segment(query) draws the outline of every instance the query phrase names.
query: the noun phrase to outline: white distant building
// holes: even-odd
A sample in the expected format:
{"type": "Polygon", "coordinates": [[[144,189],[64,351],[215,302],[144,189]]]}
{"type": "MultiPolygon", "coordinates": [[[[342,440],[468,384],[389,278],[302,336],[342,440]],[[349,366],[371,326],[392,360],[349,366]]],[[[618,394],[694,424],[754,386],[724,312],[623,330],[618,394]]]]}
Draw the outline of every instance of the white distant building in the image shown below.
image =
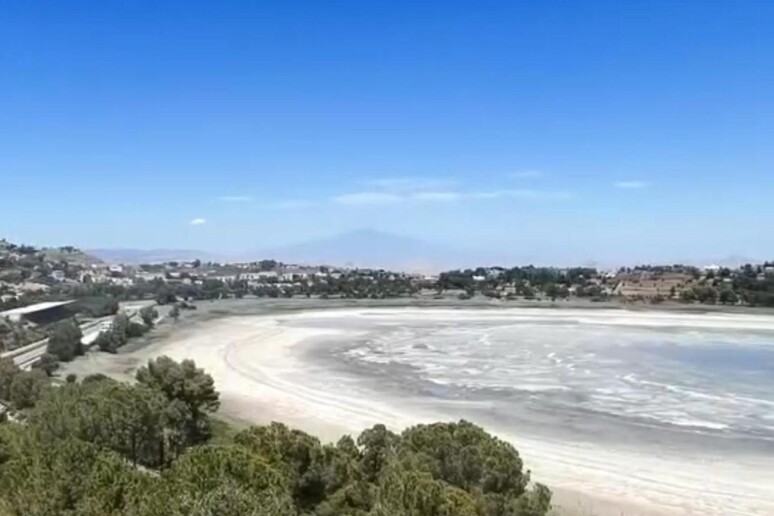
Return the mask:
{"type": "Polygon", "coordinates": [[[130,286],[134,284],[134,280],[131,278],[125,278],[121,277],[123,278],[110,278],[109,281],[110,283],[115,285],[130,286]]]}
{"type": "Polygon", "coordinates": [[[160,272],[141,272],[136,274],[137,278],[145,280],[145,281],[164,280],[166,279],[165,274],[160,272]]]}
{"type": "Polygon", "coordinates": [[[288,278],[293,279],[298,278],[305,279],[309,277],[310,275],[315,273],[315,269],[306,268],[298,266],[286,266],[282,272],[282,278],[288,278]]]}
{"type": "Polygon", "coordinates": [[[278,278],[278,273],[275,271],[261,271],[259,272],[253,272],[243,273],[239,275],[239,279],[251,281],[259,280],[274,279],[278,278]]]}
{"type": "MultiPolygon", "coordinates": [[[[239,279],[247,279],[236,275],[217,275],[213,276],[208,276],[207,279],[218,280],[225,282],[229,282],[238,280],[239,279]]],[[[203,282],[199,281],[201,282],[197,282],[197,284],[203,284],[203,282]]]]}

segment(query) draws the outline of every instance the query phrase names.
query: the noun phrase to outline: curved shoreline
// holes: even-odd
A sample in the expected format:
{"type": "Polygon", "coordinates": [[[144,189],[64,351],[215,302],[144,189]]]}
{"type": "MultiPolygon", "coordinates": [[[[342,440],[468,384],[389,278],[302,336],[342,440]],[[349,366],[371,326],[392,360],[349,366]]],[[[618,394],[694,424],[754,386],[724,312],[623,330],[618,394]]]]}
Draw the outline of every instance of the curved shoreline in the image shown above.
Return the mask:
{"type": "MultiPolygon", "coordinates": [[[[189,358],[212,374],[221,393],[224,413],[236,419],[258,423],[279,420],[328,440],[336,439],[343,433],[356,433],[379,421],[397,430],[411,424],[453,418],[442,406],[418,413],[398,400],[361,398],[355,393],[336,390],[336,378],[331,378],[331,388],[325,390],[305,385],[302,379],[306,366],[293,351],[302,343],[316,338],[340,336],[350,338],[359,332],[351,330],[289,327],[286,322],[310,317],[361,317],[366,313],[389,312],[402,318],[427,317],[428,309],[415,308],[399,309],[366,308],[357,310],[310,311],[293,314],[222,317],[198,324],[196,330],[176,332],[160,342],[123,356],[140,362],[163,353],[177,359],[189,358]]],[[[571,510],[591,508],[594,514],[665,515],[690,513],[712,515],[760,515],[774,513],[774,500],[767,487],[774,484],[774,476],[765,467],[765,459],[738,464],[716,461],[710,455],[692,463],[670,457],[661,457],[572,440],[554,441],[525,436],[507,429],[495,428],[493,432],[514,443],[537,480],[557,490],[559,504],[571,510]]],[[[713,314],[704,323],[708,328],[725,327],[730,324],[746,328],[774,329],[774,320],[754,316],[713,314]]],[[[653,323],[653,314],[621,312],[611,315],[607,324],[631,324],[632,315],[638,324],[653,323]]],[[[708,318],[694,314],[662,313],[655,317],[680,328],[689,319],[708,318]]],[[[486,311],[481,320],[518,314],[486,311]]],[[[433,310],[435,316],[458,317],[460,311],[433,310]]],[[[588,314],[564,312],[562,316],[583,316],[588,314]]]]}

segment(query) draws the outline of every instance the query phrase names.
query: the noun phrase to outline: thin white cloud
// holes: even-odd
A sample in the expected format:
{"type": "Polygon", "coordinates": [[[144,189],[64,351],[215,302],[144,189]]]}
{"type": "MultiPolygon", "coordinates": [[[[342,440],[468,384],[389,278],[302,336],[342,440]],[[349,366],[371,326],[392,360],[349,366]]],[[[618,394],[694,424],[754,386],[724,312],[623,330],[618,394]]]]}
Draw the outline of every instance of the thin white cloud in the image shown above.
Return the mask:
{"type": "Polygon", "coordinates": [[[571,192],[523,189],[502,189],[498,190],[475,192],[470,194],[472,198],[479,199],[498,199],[505,198],[531,200],[563,200],[575,197],[571,192]]]}
{"type": "Polygon", "coordinates": [[[280,201],[270,206],[274,208],[290,210],[307,208],[315,205],[316,203],[312,201],[300,199],[292,199],[288,200],[280,201]]]}
{"type": "Polygon", "coordinates": [[[441,202],[452,202],[460,200],[464,195],[460,193],[451,191],[428,191],[426,192],[418,192],[411,195],[411,198],[418,201],[441,202]]]}
{"type": "Polygon", "coordinates": [[[221,196],[216,199],[219,201],[232,203],[249,202],[253,201],[253,197],[244,195],[228,195],[226,196],[221,196]]]}
{"type": "Polygon", "coordinates": [[[360,192],[356,193],[346,194],[337,196],[332,199],[334,203],[345,205],[384,205],[397,203],[404,199],[400,196],[395,194],[383,192],[360,192]]]}
{"type": "Polygon", "coordinates": [[[444,202],[448,203],[469,200],[473,201],[478,200],[517,199],[541,201],[546,200],[563,200],[573,198],[573,194],[569,192],[523,189],[496,189],[496,190],[472,192],[446,191],[426,191],[404,194],[399,194],[384,192],[364,192],[341,195],[331,199],[334,203],[344,205],[388,205],[406,202],[444,202]]]}
{"type": "Polygon", "coordinates": [[[643,181],[637,180],[632,180],[628,181],[621,181],[614,183],[615,187],[622,189],[640,189],[648,187],[649,183],[643,181]]]}
{"type": "Polygon", "coordinates": [[[192,225],[202,225],[206,223],[206,219],[202,218],[195,218],[191,220],[189,224],[192,225]]]}
{"type": "Polygon", "coordinates": [[[395,177],[364,180],[363,184],[368,187],[381,191],[385,191],[393,193],[409,193],[423,191],[443,190],[453,186],[457,183],[455,180],[444,178],[412,177],[395,177]]]}
{"type": "Polygon", "coordinates": [[[509,177],[516,179],[529,179],[542,177],[546,174],[542,171],[538,170],[526,170],[522,171],[519,171],[508,174],[509,177]]]}

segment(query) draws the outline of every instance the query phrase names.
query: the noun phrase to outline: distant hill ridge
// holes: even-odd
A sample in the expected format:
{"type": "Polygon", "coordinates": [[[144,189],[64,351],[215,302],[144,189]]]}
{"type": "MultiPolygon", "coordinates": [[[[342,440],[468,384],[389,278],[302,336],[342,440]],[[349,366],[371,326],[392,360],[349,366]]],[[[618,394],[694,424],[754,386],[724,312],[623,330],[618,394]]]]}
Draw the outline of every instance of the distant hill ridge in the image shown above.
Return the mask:
{"type": "Polygon", "coordinates": [[[189,261],[197,259],[204,261],[229,261],[229,260],[215,254],[202,251],[186,249],[187,250],[175,249],[150,249],[150,250],[126,248],[108,248],[103,249],[91,249],[88,252],[106,262],[111,263],[136,264],[147,263],[161,263],[173,261],[189,261]]]}
{"type": "Polygon", "coordinates": [[[379,268],[416,271],[436,271],[446,268],[464,265],[471,262],[468,254],[453,247],[395,234],[372,230],[359,230],[295,244],[253,251],[248,255],[252,258],[268,257],[286,262],[379,268]]]}
{"type": "MultiPolygon", "coordinates": [[[[551,254],[542,249],[517,249],[496,251],[480,249],[469,251],[448,245],[397,234],[369,229],[361,229],[282,246],[256,246],[245,251],[231,254],[190,249],[91,249],[88,253],[110,263],[121,263],[132,264],[198,260],[220,262],[256,261],[263,259],[274,259],[285,262],[319,265],[366,267],[417,272],[437,272],[451,269],[495,265],[539,265],[572,266],[575,262],[547,259],[551,254]]],[[[736,267],[746,263],[757,263],[762,260],[740,256],[729,256],[724,258],[705,258],[669,260],[664,262],[699,266],[714,265],[736,267]]],[[[612,262],[602,263],[586,259],[576,262],[603,269],[616,268],[624,262],[612,262]]]]}
{"type": "Polygon", "coordinates": [[[149,250],[125,248],[107,249],[92,249],[88,252],[107,262],[132,264],[195,260],[228,262],[233,261],[254,261],[264,259],[275,259],[283,262],[340,266],[368,267],[423,272],[433,272],[448,268],[474,264],[469,255],[453,247],[395,234],[372,230],[358,230],[285,246],[258,248],[231,256],[192,249],[153,249],[149,250]]]}

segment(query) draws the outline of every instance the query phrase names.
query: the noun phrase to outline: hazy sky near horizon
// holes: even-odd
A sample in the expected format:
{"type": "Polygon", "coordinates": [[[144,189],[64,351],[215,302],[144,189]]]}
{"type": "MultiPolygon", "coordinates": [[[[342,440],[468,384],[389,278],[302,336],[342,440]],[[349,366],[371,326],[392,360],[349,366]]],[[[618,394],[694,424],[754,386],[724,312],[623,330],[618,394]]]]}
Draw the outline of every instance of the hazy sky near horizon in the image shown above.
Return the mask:
{"type": "Polygon", "coordinates": [[[431,1],[122,2],[2,2],[0,12],[0,237],[37,244],[74,244],[83,247],[188,248],[229,252],[277,246],[366,227],[465,248],[556,261],[631,261],[720,258],[732,254],[771,259],[774,251],[774,1],[541,2],[431,1]]]}

